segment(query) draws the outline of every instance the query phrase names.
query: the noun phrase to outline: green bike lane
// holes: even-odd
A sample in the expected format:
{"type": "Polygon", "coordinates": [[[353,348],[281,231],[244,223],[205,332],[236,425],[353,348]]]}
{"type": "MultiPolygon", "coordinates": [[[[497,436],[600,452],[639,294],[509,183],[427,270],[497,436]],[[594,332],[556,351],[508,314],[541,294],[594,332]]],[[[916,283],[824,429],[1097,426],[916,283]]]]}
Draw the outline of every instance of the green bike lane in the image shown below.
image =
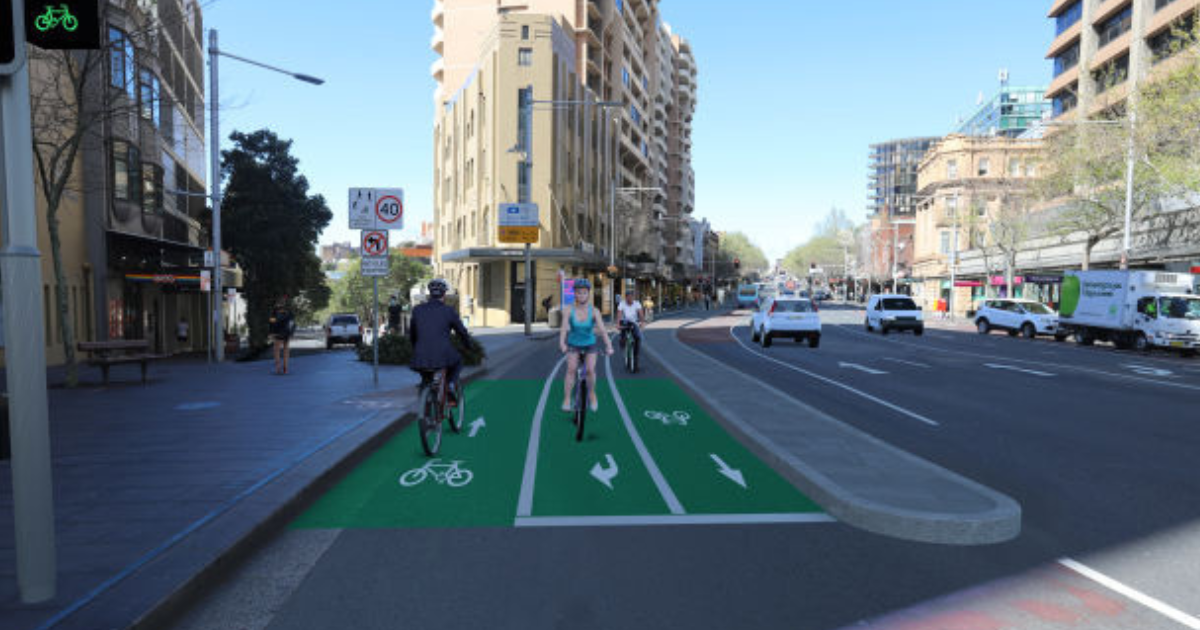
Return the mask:
{"type": "Polygon", "coordinates": [[[571,414],[561,410],[563,362],[547,378],[481,380],[466,386],[463,431],[454,435],[447,426],[438,458],[427,458],[422,451],[414,422],[402,430],[317,500],[291,524],[293,528],[363,528],[616,525],[784,522],[821,522],[831,520],[813,503],[744,447],[669,378],[625,378],[620,367],[605,368],[602,361],[597,387],[601,409],[588,415],[583,442],[576,442],[571,414]]]}

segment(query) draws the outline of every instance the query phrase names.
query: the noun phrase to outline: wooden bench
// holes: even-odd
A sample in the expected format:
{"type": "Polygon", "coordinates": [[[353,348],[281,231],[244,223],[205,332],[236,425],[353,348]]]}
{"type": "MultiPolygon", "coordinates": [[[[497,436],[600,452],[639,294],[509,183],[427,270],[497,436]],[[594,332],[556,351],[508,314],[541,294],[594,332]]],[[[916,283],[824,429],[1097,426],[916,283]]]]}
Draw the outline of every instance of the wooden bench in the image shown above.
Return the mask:
{"type": "Polygon", "coordinates": [[[146,384],[148,363],[167,357],[149,353],[149,342],[145,340],[119,340],[115,341],[78,342],[78,351],[89,353],[87,363],[101,368],[105,386],[109,381],[109,369],[112,365],[131,363],[139,363],[141,367],[142,382],[146,384]]]}

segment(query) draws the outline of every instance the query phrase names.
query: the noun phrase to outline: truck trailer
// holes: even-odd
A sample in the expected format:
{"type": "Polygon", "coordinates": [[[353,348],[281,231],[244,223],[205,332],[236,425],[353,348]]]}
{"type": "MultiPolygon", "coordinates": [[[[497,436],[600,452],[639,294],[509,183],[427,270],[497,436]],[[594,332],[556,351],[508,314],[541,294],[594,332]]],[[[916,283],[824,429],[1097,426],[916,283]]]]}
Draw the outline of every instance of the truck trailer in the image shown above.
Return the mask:
{"type": "Polygon", "coordinates": [[[1193,355],[1200,346],[1200,297],[1193,293],[1195,279],[1192,274],[1141,270],[1066,271],[1063,280],[1059,318],[1060,334],[1073,336],[1079,345],[1091,345],[1097,341],[1108,341],[1120,349],[1133,348],[1144,351],[1157,347],[1175,349],[1193,355]]]}

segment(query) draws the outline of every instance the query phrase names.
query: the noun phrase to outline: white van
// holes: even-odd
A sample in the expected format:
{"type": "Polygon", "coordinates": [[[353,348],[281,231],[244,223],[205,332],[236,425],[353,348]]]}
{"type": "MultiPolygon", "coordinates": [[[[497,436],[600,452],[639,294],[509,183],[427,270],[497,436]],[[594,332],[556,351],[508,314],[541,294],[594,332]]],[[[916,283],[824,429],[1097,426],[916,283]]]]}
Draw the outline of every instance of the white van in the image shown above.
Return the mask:
{"type": "Polygon", "coordinates": [[[916,335],[921,336],[924,331],[923,313],[910,296],[898,294],[877,294],[871,296],[866,307],[865,327],[868,333],[876,329],[885,335],[894,330],[910,330],[916,335]]]}

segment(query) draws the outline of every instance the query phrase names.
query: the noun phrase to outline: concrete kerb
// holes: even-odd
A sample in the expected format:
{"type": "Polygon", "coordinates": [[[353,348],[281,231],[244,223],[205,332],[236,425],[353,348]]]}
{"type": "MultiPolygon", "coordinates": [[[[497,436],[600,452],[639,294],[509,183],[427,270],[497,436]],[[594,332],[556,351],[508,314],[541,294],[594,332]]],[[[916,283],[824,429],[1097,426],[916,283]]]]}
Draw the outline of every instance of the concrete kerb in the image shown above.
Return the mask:
{"type": "MultiPolygon", "coordinates": [[[[968,513],[915,510],[874,501],[835,481],[807,462],[777,444],[745,420],[727,404],[712,396],[677,366],[680,361],[667,360],[650,342],[643,347],[695,396],[718,413],[716,418],[743,444],[838,520],[864,530],[906,540],[961,545],[995,544],[1010,540],[1020,533],[1021,511],[1019,504],[1009,497],[884,442],[845,424],[775,388],[729,366],[722,366],[721,379],[735,378],[742,382],[749,398],[754,398],[759,394],[776,398],[782,403],[794,406],[805,420],[824,423],[846,438],[856,441],[858,447],[882,451],[927,474],[933,474],[978,496],[991,505],[990,509],[968,513]]],[[[677,338],[677,329],[669,334],[679,359],[712,362],[710,358],[691,348],[677,338]]]]}
{"type": "MultiPolygon", "coordinates": [[[[383,425],[368,426],[374,418],[393,410],[380,410],[370,414],[360,427],[367,435],[351,435],[358,431],[349,432],[261,488],[293,486],[272,500],[259,493],[210,522],[191,536],[206,533],[218,539],[215,545],[192,545],[207,549],[215,549],[204,564],[190,574],[173,570],[174,575],[188,576],[145,610],[129,612],[137,616],[121,627],[139,630],[163,627],[186,610],[195,599],[207,592],[300,514],[315,500],[415,419],[414,403],[400,411],[399,416],[383,425]],[[256,522],[230,535],[229,530],[239,528],[238,516],[257,513],[256,522]]],[[[497,350],[498,357],[479,366],[464,369],[461,379],[466,384],[503,371],[521,358],[522,342],[517,342],[497,350]]],[[[547,335],[536,335],[527,341],[541,341],[551,337],[547,335]]],[[[164,562],[165,557],[159,557],[154,563],[164,562]]]]}

